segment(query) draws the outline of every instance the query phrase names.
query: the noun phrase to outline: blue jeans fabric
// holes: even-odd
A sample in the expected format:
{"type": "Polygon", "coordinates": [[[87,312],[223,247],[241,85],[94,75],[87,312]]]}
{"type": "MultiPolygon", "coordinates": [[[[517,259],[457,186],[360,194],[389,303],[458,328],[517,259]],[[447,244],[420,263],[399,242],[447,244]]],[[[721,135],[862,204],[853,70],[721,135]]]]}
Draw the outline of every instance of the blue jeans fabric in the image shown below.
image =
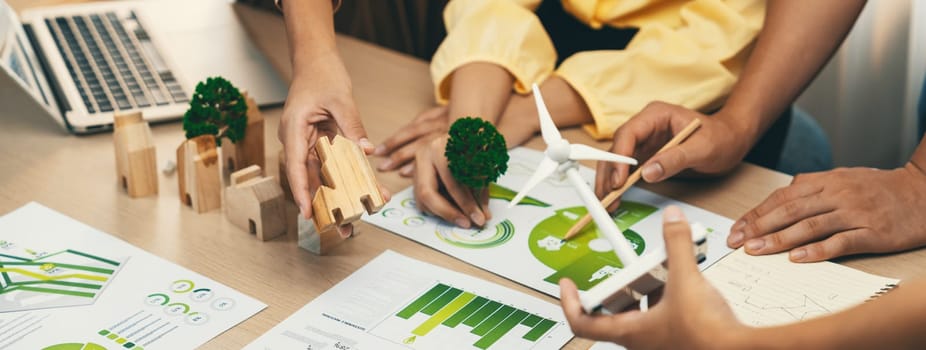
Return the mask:
{"type": "Polygon", "coordinates": [[[746,157],[746,161],[791,175],[829,170],[833,168],[832,151],[826,135],[817,122],[805,112],[796,107],[792,107],[780,117],[776,121],[756,144],[746,157]]]}

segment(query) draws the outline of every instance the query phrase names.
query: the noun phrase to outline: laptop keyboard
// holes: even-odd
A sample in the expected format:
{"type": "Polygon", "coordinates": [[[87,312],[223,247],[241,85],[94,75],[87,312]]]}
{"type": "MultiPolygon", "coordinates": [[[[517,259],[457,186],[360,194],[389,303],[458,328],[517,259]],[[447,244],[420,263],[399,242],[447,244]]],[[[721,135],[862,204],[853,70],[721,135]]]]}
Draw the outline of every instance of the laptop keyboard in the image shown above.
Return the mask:
{"type": "Polygon", "coordinates": [[[63,58],[70,75],[77,87],[83,103],[90,114],[189,102],[188,97],[170,70],[166,67],[150,40],[148,35],[133,12],[121,19],[114,11],[103,14],[78,15],[44,20],[63,58]]]}

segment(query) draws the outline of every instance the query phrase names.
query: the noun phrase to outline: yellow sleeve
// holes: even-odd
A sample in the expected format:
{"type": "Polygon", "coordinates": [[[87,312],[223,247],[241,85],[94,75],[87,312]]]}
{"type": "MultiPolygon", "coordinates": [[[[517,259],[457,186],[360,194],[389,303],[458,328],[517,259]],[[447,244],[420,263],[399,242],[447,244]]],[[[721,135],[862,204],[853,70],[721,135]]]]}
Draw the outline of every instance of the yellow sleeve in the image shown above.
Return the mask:
{"type": "Polygon", "coordinates": [[[704,111],[718,107],[729,93],[736,80],[762,24],[764,16],[764,2],[737,0],[733,1],[705,0],[688,3],[680,8],[681,25],[673,28],[663,21],[640,24],[640,30],[625,50],[609,50],[580,52],[566,59],[554,73],[568,82],[583,98],[594,117],[595,123],[584,128],[596,139],[610,139],[616,129],[652,101],[661,101],[680,105],[692,109],[704,111]]]}
{"type": "Polygon", "coordinates": [[[486,62],[498,64],[512,74],[515,80],[514,89],[522,94],[528,92],[532,83],[542,81],[552,73],[556,60],[556,53],[550,38],[533,11],[541,0],[454,0],[449,3],[444,11],[444,18],[448,34],[437,50],[431,62],[431,74],[436,89],[435,93],[438,103],[446,104],[449,97],[450,83],[454,71],[461,66],[473,62],[486,62]]]}

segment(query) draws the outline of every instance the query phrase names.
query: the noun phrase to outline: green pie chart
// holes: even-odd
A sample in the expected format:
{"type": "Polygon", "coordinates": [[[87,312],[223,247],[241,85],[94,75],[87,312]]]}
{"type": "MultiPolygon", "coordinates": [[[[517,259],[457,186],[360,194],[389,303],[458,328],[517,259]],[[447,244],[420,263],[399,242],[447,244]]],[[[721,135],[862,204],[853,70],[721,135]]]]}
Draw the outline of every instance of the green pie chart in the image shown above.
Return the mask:
{"type": "Polygon", "coordinates": [[[103,346],[93,343],[88,343],[84,344],[80,343],[65,343],[49,346],[42,349],[45,350],[107,350],[107,348],[103,346]]]}
{"type": "Polygon", "coordinates": [[[513,224],[510,220],[506,219],[494,225],[488,225],[484,228],[463,229],[455,226],[443,225],[438,225],[435,230],[437,237],[445,242],[458,247],[472,249],[477,249],[490,248],[502,245],[510,240],[514,236],[515,228],[513,224]]]}
{"type": "MultiPolygon", "coordinates": [[[[603,280],[612,273],[624,266],[616,256],[607,240],[600,236],[597,226],[591,224],[570,240],[563,243],[562,238],[571,226],[587,213],[585,206],[576,206],[558,210],[552,215],[540,221],[531,231],[528,241],[530,251],[540,262],[556,271],[544,280],[555,285],[562,278],[567,277],[573,280],[580,290],[587,290],[603,280]]],[[[642,236],[628,228],[656,212],[657,208],[645,204],[622,200],[619,209],[612,214],[614,221],[638,255],[645,251],[646,243],[642,236]]]]}

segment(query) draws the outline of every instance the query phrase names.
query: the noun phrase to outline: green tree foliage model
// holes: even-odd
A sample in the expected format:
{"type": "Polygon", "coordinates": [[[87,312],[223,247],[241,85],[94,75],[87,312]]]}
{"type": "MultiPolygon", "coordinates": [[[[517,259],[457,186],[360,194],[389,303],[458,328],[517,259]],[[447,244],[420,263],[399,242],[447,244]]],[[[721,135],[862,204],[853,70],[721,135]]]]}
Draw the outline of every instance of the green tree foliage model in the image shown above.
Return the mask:
{"type": "Polygon", "coordinates": [[[491,123],[479,118],[466,117],[458,120],[452,124],[449,130],[449,137],[445,150],[445,156],[448,160],[449,169],[454,178],[462,184],[474,189],[481,189],[496,181],[498,177],[506,172],[509,158],[505,141],[503,137],[491,123]]]}
{"type": "Polygon", "coordinates": [[[247,104],[240,91],[227,80],[221,77],[209,77],[206,81],[198,83],[190,103],[190,107],[184,115],[183,124],[187,139],[208,134],[215,135],[217,144],[221,145],[221,137],[227,137],[235,144],[244,137],[247,121],[247,104]]]}

